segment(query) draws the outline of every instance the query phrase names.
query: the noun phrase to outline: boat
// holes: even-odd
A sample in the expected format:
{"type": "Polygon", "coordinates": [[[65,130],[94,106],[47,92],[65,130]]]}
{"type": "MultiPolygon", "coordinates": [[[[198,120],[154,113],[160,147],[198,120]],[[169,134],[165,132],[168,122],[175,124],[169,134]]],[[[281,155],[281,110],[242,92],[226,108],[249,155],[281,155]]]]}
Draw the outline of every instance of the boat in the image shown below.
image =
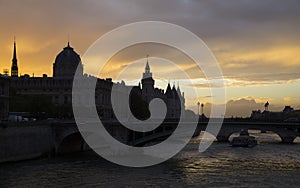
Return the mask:
{"type": "Polygon", "coordinates": [[[255,137],[249,135],[249,132],[246,130],[242,130],[239,135],[239,136],[232,139],[231,144],[234,147],[253,147],[257,145],[257,141],[256,141],[255,137]]]}

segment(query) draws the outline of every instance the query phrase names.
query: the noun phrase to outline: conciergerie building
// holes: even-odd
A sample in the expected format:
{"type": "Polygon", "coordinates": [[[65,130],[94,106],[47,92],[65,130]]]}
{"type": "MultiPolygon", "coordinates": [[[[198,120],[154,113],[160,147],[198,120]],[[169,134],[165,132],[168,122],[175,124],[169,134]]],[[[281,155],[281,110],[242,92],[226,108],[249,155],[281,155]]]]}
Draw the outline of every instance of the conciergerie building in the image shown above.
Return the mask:
{"type": "MultiPolygon", "coordinates": [[[[77,67],[82,75],[87,78],[92,76],[84,74],[83,65],[79,54],[71,47],[69,41],[66,47],[57,55],[53,64],[53,76],[51,77],[45,74],[41,77],[36,77],[28,75],[29,74],[20,75],[18,69],[17,51],[16,42],[14,42],[12,63],[10,76],[1,76],[0,79],[1,87],[0,98],[0,102],[4,104],[5,109],[1,109],[2,120],[8,113],[8,106],[11,112],[29,112],[41,115],[41,113],[50,114],[53,116],[68,118],[72,117],[72,88],[73,80],[77,67]],[[9,86],[9,105],[8,102],[8,93],[7,89],[9,86]]],[[[146,105],[154,98],[160,98],[166,103],[167,109],[166,119],[176,119],[180,118],[181,108],[185,108],[185,102],[184,93],[181,93],[179,86],[176,88],[168,83],[166,91],[155,87],[155,80],[153,79],[148,60],[147,60],[144,73],[141,80],[141,84],[137,86],[133,86],[132,92],[135,93],[134,98],[140,98],[146,105]]],[[[102,79],[97,77],[97,83],[95,91],[95,101],[98,112],[100,118],[107,119],[115,118],[113,112],[111,105],[111,92],[113,84],[117,84],[120,87],[127,87],[123,81],[120,83],[113,83],[111,78],[102,79]]]]}

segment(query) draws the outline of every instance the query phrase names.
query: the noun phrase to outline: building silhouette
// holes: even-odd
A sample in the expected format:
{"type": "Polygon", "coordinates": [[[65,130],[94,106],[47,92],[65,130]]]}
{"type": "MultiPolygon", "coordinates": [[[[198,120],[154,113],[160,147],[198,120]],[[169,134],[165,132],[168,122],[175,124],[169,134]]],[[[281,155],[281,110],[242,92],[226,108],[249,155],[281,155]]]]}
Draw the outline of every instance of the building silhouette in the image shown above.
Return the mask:
{"type": "Polygon", "coordinates": [[[176,90],[175,85],[175,84],[171,87],[170,83],[168,83],[165,93],[163,89],[155,88],[155,81],[152,76],[152,74],[150,70],[150,66],[148,60],[147,60],[145,68],[141,82],[143,84],[134,87],[133,91],[135,91],[142,99],[148,103],[155,98],[159,98],[161,99],[165,102],[167,109],[166,119],[179,119],[182,114],[180,113],[183,112],[184,114],[185,108],[185,102],[184,93],[181,93],[179,85],[178,86],[176,90]]]}
{"type": "MultiPolygon", "coordinates": [[[[69,44],[56,56],[53,66],[53,76],[49,77],[45,74],[41,77],[30,77],[30,75],[26,74],[18,76],[18,75],[11,76],[10,81],[10,96],[12,100],[11,110],[16,112],[25,111],[43,112],[51,110],[54,116],[72,116],[72,90],[73,78],[77,68],[79,65],[79,70],[83,75],[83,66],[80,57],[69,44]],[[30,102],[35,104],[27,104],[30,102]]],[[[105,117],[108,118],[112,116],[111,107],[109,106],[110,92],[109,92],[113,83],[112,83],[111,79],[97,79],[96,98],[96,104],[101,110],[100,114],[105,117]]],[[[11,66],[14,66],[14,60],[11,66]]],[[[85,77],[89,77],[86,74],[85,77]]]]}
{"type": "Polygon", "coordinates": [[[9,111],[9,77],[0,74],[0,121],[6,119],[7,119],[9,111]]]}
{"type": "Polygon", "coordinates": [[[11,72],[11,77],[18,77],[18,67],[17,58],[16,45],[16,41],[14,41],[13,57],[12,61],[11,72]]]}
{"type": "Polygon", "coordinates": [[[81,74],[83,74],[83,67],[80,56],[78,55],[70,45],[68,41],[68,43],[67,46],[57,55],[55,61],[53,65],[53,77],[63,78],[67,78],[69,77],[73,78],[77,68],[77,66],[81,74]]]}
{"type": "Polygon", "coordinates": [[[155,81],[152,76],[149,63],[147,58],[145,70],[141,82],[138,86],[126,86],[125,82],[117,83],[113,83],[111,78],[102,79],[92,76],[84,74],[82,61],[79,54],[74,51],[69,42],[68,42],[66,47],[57,55],[53,64],[53,76],[49,77],[45,74],[41,77],[31,77],[27,74],[22,75],[18,75],[16,47],[16,42],[14,42],[14,49],[12,65],[12,71],[10,79],[10,96],[11,100],[10,109],[11,112],[17,112],[46,113],[51,114],[56,117],[72,117],[72,89],[74,76],[77,69],[84,79],[97,79],[97,82],[95,92],[95,102],[99,117],[105,119],[110,119],[115,117],[112,109],[111,100],[111,92],[113,85],[117,85],[120,87],[124,87],[133,88],[133,91],[144,101],[148,104],[154,98],[161,98],[167,105],[167,118],[172,119],[179,118],[181,114],[181,109],[185,109],[185,104],[184,93],[181,93],[179,86],[176,89],[174,84],[172,88],[169,83],[165,92],[161,89],[155,88],[155,81]]]}
{"type": "Polygon", "coordinates": [[[269,111],[269,102],[268,102],[264,105],[265,109],[264,111],[258,110],[253,110],[251,114],[250,119],[254,120],[255,121],[277,121],[294,122],[300,122],[300,110],[295,110],[290,106],[285,106],[283,110],[281,111],[273,112],[275,111],[269,111]]]}

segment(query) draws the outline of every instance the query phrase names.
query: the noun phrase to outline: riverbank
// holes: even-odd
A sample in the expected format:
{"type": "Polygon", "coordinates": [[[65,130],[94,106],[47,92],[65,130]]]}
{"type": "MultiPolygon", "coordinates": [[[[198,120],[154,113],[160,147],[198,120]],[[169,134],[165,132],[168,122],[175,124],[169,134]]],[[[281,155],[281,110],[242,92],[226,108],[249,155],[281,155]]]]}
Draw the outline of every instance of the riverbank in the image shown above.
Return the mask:
{"type": "Polygon", "coordinates": [[[28,124],[24,123],[16,125],[11,124],[1,125],[0,128],[0,163],[7,162],[17,161],[31,159],[39,157],[50,154],[53,149],[53,138],[51,126],[47,125],[44,121],[44,123],[40,123],[28,124]]]}

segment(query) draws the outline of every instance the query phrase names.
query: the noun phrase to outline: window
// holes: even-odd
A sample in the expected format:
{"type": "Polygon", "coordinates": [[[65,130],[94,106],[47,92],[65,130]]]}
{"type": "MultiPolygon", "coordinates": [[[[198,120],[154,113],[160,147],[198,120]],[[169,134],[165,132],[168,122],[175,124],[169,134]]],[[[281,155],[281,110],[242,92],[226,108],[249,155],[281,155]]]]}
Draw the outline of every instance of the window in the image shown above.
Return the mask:
{"type": "Polygon", "coordinates": [[[67,104],[68,102],[68,96],[64,96],[64,104],[67,104]]]}

